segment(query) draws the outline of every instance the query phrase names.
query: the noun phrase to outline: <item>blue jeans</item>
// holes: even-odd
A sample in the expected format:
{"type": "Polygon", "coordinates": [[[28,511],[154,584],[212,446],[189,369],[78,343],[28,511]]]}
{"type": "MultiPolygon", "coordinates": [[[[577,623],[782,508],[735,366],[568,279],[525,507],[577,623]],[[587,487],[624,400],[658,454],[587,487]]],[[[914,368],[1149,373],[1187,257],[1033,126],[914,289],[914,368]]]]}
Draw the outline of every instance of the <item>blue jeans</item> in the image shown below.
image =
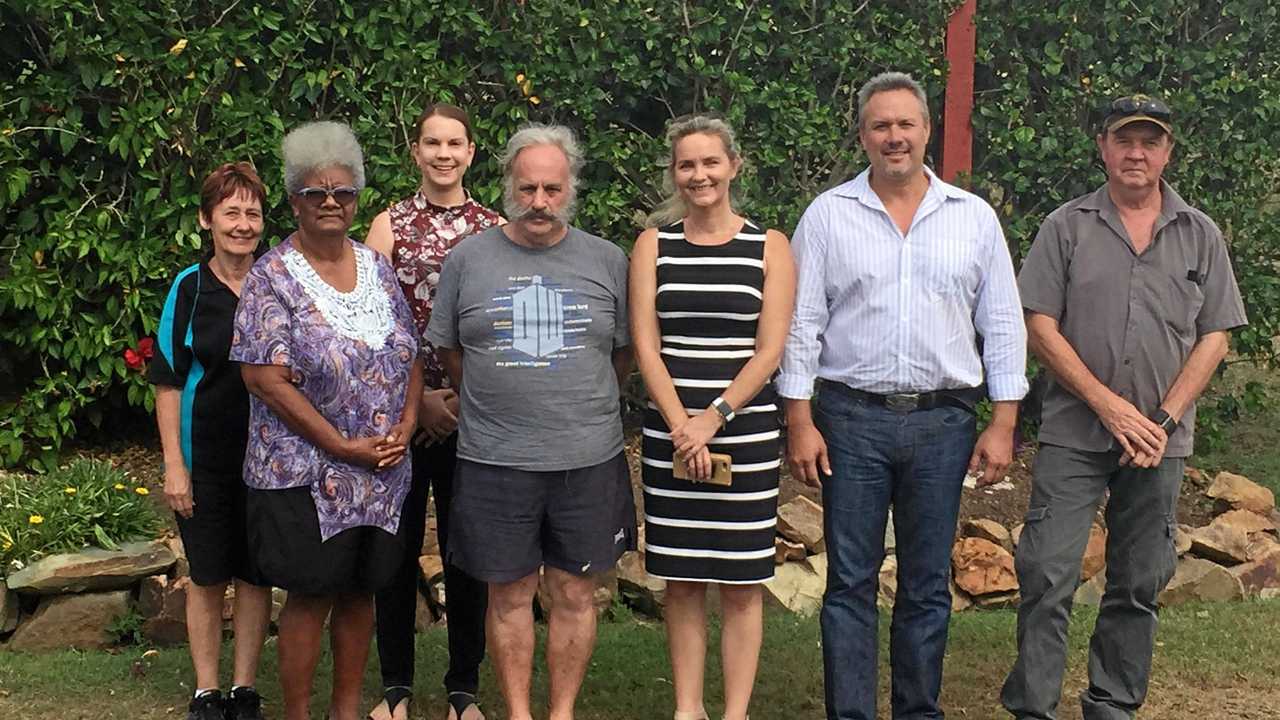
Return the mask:
{"type": "Polygon", "coordinates": [[[888,511],[893,504],[898,565],[898,585],[891,626],[892,718],[913,720],[945,717],[938,705],[951,604],[950,560],[964,475],[975,444],[976,418],[962,408],[943,407],[906,413],[890,410],[840,392],[838,388],[823,388],[816,403],[815,422],[827,444],[833,475],[824,479],[823,492],[828,569],[827,587],[821,614],[827,720],[876,720],[878,617],[876,600],[888,511]]]}

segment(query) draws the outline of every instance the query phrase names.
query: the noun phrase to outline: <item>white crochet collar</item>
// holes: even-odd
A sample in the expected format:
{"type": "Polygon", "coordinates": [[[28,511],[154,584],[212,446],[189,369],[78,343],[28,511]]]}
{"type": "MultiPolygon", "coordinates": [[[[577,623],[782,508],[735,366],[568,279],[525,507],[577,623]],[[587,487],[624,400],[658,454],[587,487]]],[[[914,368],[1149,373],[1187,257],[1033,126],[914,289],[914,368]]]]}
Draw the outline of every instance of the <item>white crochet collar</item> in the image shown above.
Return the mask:
{"type": "Polygon", "coordinates": [[[324,281],[298,249],[292,246],[281,256],[285,266],[317,308],[327,323],[339,334],[347,338],[363,342],[374,350],[381,350],[394,330],[394,322],[389,299],[378,277],[376,265],[369,250],[353,245],[356,262],[356,286],[349,292],[340,292],[324,281]]]}

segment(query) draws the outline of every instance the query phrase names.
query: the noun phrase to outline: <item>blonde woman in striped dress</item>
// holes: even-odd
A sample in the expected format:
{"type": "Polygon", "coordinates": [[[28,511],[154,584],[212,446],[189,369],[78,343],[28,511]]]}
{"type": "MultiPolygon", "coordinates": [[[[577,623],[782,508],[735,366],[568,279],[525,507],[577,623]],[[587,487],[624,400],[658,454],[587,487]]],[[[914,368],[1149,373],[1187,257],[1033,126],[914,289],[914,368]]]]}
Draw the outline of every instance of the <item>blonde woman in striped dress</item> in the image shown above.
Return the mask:
{"type": "Polygon", "coordinates": [[[630,277],[631,327],[634,352],[651,401],[644,425],[643,460],[647,571],[667,580],[666,621],[675,692],[675,720],[700,720],[707,717],[703,704],[703,680],[706,649],[705,598],[708,584],[718,586],[723,617],[722,653],[726,720],[745,719],[755,678],[762,635],[762,583],[772,578],[780,448],[777,400],[770,380],[779,364],[793,309],[795,274],[786,236],[739,216],[731,203],[731,184],[743,164],[730,127],[720,119],[696,116],[673,122],[667,133],[672,155],[666,179],[670,198],[650,217],[654,226],[639,236],[632,255],[630,277]],[[709,484],[712,452],[732,455],[732,484],[709,484]],[[675,479],[672,466],[682,462],[695,480],[675,479]]]}

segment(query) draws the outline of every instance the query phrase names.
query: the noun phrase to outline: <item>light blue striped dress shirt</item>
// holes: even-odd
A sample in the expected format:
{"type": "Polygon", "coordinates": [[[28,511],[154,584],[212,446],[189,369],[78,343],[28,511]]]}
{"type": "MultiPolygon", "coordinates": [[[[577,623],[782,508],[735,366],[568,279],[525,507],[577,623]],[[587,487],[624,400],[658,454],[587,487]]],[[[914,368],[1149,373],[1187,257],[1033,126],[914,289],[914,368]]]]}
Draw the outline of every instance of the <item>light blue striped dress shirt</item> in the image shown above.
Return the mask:
{"type": "Polygon", "coordinates": [[[904,237],[869,184],[870,170],[818,196],[804,212],[791,243],[798,274],[796,308],[776,385],[781,396],[798,400],[812,397],[815,377],[839,382],[863,391],[886,394],[974,387],[985,381],[992,401],[1021,400],[1029,387],[1025,376],[1026,332],[1012,262],[995,210],[979,197],[941,181],[925,167],[931,184],[904,237]],[[978,353],[976,335],[984,337],[982,356],[978,353]]]}

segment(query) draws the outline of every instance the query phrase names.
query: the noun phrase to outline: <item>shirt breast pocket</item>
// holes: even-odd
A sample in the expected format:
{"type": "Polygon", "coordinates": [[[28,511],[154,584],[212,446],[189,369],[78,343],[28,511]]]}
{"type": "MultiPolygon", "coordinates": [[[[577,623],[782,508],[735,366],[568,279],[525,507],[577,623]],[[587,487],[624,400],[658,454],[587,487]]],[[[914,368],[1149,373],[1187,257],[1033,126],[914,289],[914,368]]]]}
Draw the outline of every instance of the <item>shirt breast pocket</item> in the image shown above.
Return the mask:
{"type": "Polygon", "coordinates": [[[1164,320],[1183,338],[1194,338],[1196,331],[1196,321],[1204,302],[1204,293],[1200,284],[1188,276],[1196,271],[1190,271],[1187,275],[1170,274],[1164,284],[1164,290],[1157,295],[1163,298],[1163,306],[1164,320]]]}

